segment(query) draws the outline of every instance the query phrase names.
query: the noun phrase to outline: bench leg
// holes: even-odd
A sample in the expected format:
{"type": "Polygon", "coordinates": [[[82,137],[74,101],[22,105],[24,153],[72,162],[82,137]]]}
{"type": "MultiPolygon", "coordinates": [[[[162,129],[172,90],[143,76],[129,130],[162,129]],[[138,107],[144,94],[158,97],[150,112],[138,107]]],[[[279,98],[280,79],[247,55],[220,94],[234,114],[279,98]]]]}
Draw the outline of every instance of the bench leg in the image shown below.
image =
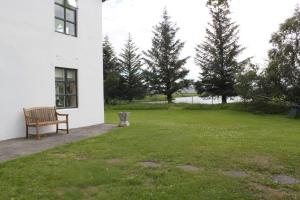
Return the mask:
{"type": "Polygon", "coordinates": [[[36,126],[36,139],[39,140],[40,140],[39,128],[40,127],[36,126]]]}
{"type": "Polygon", "coordinates": [[[56,133],[58,133],[59,129],[59,127],[57,123],[56,125],[56,133]]]}
{"type": "Polygon", "coordinates": [[[28,140],[29,136],[29,128],[26,124],[26,137],[28,140]]]}
{"type": "Polygon", "coordinates": [[[69,123],[67,122],[66,124],[67,134],[69,134],[69,123]]]}
{"type": "Polygon", "coordinates": [[[67,134],[69,134],[69,116],[67,114],[66,119],[67,122],[66,123],[67,134]]]}

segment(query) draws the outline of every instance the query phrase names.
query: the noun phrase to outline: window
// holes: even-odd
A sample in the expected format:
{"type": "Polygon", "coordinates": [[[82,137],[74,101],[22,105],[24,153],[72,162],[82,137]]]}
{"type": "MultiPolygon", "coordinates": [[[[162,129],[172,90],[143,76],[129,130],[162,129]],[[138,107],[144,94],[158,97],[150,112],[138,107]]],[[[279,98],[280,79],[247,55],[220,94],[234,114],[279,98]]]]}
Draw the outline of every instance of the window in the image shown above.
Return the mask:
{"type": "Polygon", "coordinates": [[[55,31],[61,33],[77,37],[77,0],[55,0],[55,31]]]}
{"type": "Polygon", "coordinates": [[[77,108],[78,106],[77,85],[77,71],[76,69],[72,69],[60,68],[56,67],[55,70],[55,78],[56,98],[56,107],[59,108],[77,108]]]}

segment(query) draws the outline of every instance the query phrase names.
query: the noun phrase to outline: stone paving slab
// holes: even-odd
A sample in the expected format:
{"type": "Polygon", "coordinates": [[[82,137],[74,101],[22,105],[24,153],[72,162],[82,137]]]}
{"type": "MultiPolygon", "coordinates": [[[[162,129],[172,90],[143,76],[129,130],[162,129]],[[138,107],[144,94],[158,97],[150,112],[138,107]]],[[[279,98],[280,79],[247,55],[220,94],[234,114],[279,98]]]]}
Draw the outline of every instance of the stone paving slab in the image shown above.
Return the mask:
{"type": "Polygon", "coordinates": [[[279,175],[273,176],[273,180],[277,183],[281,184],[285,184],[289,185],[298,184],[300,183],[300,180],[297,179],[293,177],[286,175],[283,174],[279,175]]]}
{"type": "Polygon", "coordinates": [[[0,142],[0,163],[9,160],[14,159],[21,156],[25,156],[44,151],[61,145],[77,141],[88,138],[97,136],[102,135],[113,129],[118,127],[116,125],[106,124],[102,124],[100,125],[96,125],[87,127],[72,129],[70,130],[70,134],[61,134],[63,133],[55,134],[49,134],[46,136],[42,136],[41,140],[36,140],[34,136],[29,139],[22,138],[18,139],[14,139],[0,142]]]}

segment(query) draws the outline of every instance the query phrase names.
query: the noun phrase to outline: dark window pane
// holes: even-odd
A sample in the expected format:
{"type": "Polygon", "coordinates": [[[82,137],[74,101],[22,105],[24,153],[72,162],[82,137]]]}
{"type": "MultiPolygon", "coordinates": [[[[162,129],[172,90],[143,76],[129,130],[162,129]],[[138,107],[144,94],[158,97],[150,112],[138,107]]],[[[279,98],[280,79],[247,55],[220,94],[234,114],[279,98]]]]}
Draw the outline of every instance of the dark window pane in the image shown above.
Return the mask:
{"type": "Polygon", "coordinates": [[[64,33],[64,21],[56,19],[55,20],[55,31],[59,32],[64,33]]]}
{"type": "Polygon", "coordinates": [[[66,0],[66,6],[73,8],[77,8],[77,0],[66,0]]]}
{"type": "Polygon", "coordinates": [[[64,0],[55,0],[55,2],[60,4],[64,4],[64,0]]]}
{"type": "Polygon", "coordinates": [[[76,94],[76,83],[74,82],[70,82],[72,83],[67,83],[67,94],[76,94]]]}
{"type": "Polygon", "coordinates": [[[76,70],[67,70],[67,80],[70,81],[75,81],[76,79],[76,70]]]}
{"type": "Polygon", "coordinates": [[[55,80],[58,81],[64,81],[65,79],[65,73],[64,69],[56,68],[55,71],[55,80]]]}
{"type": "Polygon", "coordinates": [[[66,34],[73,35],[74,37],[75,33],[75,25],[71,23],[68,23],[67,21],[66,26],[66,34]]]}
{"type": "Polygon", "coordinates": [[[57,82],[56,85],[56,95],[64,95],[65,93],[65,84],[60,82],[57,82]]]}
{"type": "Polygon", "coordinates": [[[66,96],[66,107],[77,107],[77,97],[75,96],[66,96]]]}
{"type": "Polygon", "coordinates": [[[55,5],[55,17],[57,17],[63,19],[64,19],[64,7],[57,5],[55,5]]]}
{"type": "Polygon", "coordinates": [[[56,107],[63,108],[65,107],[65,96],[56,96],[56,107]]]}
{"type": "Polygon", "coordinates": [[[75,11],[74,10],[66,9],[66,20],[68,21],[75,22],[75,11]]]}

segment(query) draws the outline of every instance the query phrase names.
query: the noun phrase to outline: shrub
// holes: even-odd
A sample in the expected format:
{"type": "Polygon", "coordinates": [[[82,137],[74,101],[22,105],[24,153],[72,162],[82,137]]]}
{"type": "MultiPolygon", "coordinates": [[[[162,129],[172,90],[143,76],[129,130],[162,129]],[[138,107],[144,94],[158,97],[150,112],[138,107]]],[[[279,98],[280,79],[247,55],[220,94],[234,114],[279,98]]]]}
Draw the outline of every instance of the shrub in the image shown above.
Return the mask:
{"type": "Polygon", "coordinates": [[[161,104],[139,103],[131,103],[115,105],[107,105],[105,109],[116,110],[124,110],[122,111],[131,110],[167,110],[171,109],[194,110],[229,110],[245,112],[249,112],[257,114],[288,114],[289,110],[290,110],[290,106],[278,103],[264,102],[251,102],[247,103],[243,103],[221,104],[216,105],[196,104],[161,104]]]}
{"type": "Polygon", "coordinates": [[[168,110],[170,106],[171,105],[163,104],[159,104],[141,103],[127,103],[129,104],[112,105],[106,106],[106,109],[115,110],[148,110],[168,110]]]}

